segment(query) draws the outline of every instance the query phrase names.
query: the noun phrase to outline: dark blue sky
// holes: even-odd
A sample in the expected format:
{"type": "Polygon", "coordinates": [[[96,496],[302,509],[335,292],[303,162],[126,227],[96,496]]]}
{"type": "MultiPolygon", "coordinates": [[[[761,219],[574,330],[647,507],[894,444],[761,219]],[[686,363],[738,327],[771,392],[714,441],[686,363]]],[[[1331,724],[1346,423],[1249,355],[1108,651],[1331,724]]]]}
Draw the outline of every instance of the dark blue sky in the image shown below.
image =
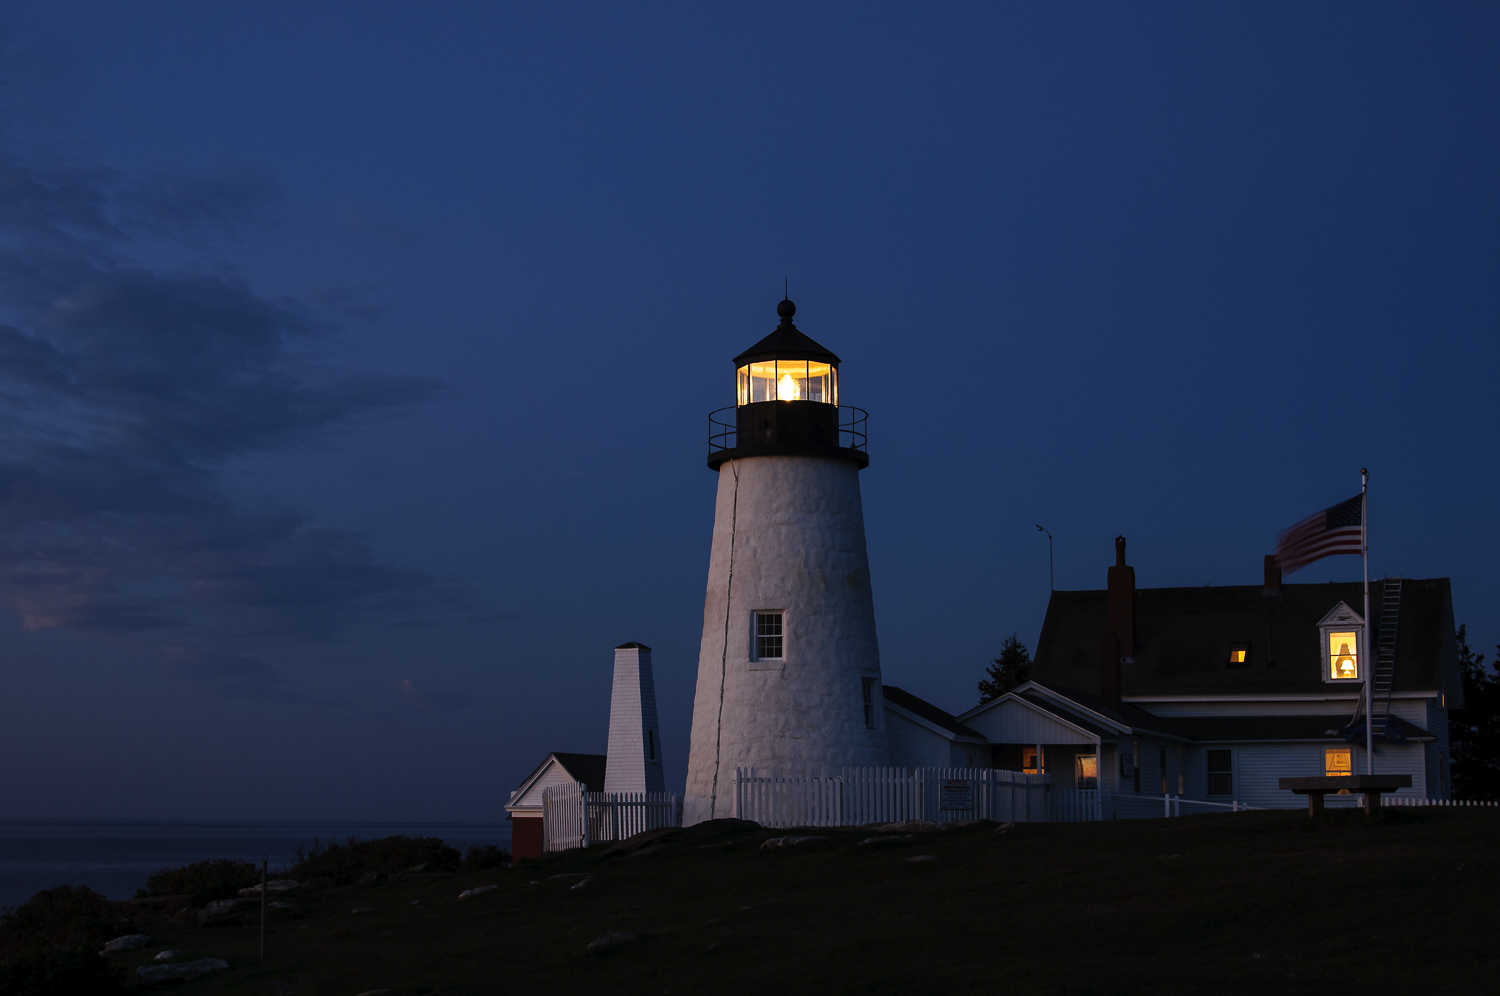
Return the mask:
{"type": "MultiPolygon", "coordinates": [[[[1495,393],[1500,154],[1500,11],[1490,5],[584,5],[76,3],[0,6],[0,476],[0,750],[8,760],[0,818],[136,817],[486,819],[547,750],[603,751],[612,646],[635,639],[654,646],[670,781],[683,778],[715,482],[704,461],[708,411],[733,402],[732,356],[771,330],[785,277],[804,330],[842,355],[842,399],[869,410],[871,466],[862,476],[885,678],[957,712],[1008,633],[1034,644],[1048,595],[1045,525],[1055,534],[1058,587],[1100,587],[1121,532],[1142,586],[1254,583],[1280,529],[1358,491],[1360,466],[1371,467],[1372,573],[1452,577],[1458,617],[1481,649],[1500,642],[1495,393]]],[[[1310,566],[1295,581],[1357,578],[1357,557],[1310,566]]]]}

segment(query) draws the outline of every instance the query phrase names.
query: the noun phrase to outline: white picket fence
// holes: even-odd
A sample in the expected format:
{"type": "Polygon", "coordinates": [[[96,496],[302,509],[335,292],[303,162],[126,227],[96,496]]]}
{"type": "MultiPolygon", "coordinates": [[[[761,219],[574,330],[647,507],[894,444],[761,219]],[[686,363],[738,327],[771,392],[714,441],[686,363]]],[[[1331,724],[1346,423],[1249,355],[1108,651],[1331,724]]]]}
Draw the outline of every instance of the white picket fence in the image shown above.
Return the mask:
{"type": "Polygon", "coordinates": [[[1003,822],[1046,821],[1048,776],[992,769],[845,767],[836,774],[806,775],[763,774],[752,768],[736,768],[735,815],[769,827],[854,826],[910,820],[950,821],[968,819],[989,819],[1003,822]]]}
{"type": "Polygon", "coordinates": [[[1048,793],[1049,815],[1052,822],[1082,822],[1097,821],[1104,818],[1103,803],[1100,791],[1096,789],[1064,789],[1052,788],[1048,793]]]}
{"type": "Polygon", "coordinates": [[[595,843],[618,841],[645,830],[682,825],[683,795],[670,793],[618,793],[586,792],[581,785],[574,783],[548,787],[542,792],[543,826],[543,850],[549,852],[585,847],[595,843]]]}
{"type": "Polygon", "coordinates": [[[1436,807],[1457,807],[1461,808],[1476,807],[1500,807],[1500,802],[1492,801],[1464,800],[1449,800],[1403,797],[1392,795],[1382,796],[1381,806],[1436,807]]]}

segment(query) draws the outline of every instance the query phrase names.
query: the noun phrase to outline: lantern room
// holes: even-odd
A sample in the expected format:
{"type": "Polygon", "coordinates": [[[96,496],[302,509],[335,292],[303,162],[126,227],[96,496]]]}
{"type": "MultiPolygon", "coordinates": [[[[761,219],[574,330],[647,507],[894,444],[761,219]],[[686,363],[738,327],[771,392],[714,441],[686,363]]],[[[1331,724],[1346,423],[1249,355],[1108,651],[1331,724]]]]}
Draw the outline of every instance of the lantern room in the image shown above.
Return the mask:
{"type": "Polygon", "coordinates": [[[735,358],[736,382],[735,406],[711,414],[710,466],[716,468],[725,460],[754,455],[831,455],[849,457],[862,467],[866,465],[864,411],[839,404],[839,357],[798,329],[793,321],[797,306],[787,298],[776,306],[780,322],[772,332],[735,358]]]}
{"type": "Polygon", "coordinates": [[[805,359],[771,359],[746,363],[737,369],[737,404],[741,406],[753,403],[772,401],[808,401],[837,405],[837,368],[832,363],[805,359]]]}

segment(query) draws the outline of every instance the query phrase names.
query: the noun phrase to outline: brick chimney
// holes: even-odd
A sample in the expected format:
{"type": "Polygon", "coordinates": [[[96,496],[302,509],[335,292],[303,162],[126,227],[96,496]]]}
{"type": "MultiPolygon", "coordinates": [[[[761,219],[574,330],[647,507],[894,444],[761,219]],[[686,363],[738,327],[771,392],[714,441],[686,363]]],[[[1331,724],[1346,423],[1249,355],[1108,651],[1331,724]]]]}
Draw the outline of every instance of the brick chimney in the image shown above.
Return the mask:
{"type": "Polygon", "coordinates": [[[1264,556],[1264,589],[1263,594],[1268,597],[1281,595],[1282,573],[1278,557],[1274,554],[1264,556]]]}
{"type": "Polygon", "coordinates": [[[1136,647],[1136,595],[1135,574],[1133,568],[1127,565],[1125,560],[1126,540],[1125,536],[1116,536],[1115,541],[1117,563],[1108,569],[1107,580],[1108,627],[1118,638],[1121,658],[1133,659],[1136,647]]]}
{"type": "Polygon", "coordinates": [[[1121,706],[1121,669],[1120,652],[1121,646],[1118,636],[1114,631],[1109,631],[1101,638],[1100,649],[1100,693],[1104,706],[1118,711],[1121,706]]]}

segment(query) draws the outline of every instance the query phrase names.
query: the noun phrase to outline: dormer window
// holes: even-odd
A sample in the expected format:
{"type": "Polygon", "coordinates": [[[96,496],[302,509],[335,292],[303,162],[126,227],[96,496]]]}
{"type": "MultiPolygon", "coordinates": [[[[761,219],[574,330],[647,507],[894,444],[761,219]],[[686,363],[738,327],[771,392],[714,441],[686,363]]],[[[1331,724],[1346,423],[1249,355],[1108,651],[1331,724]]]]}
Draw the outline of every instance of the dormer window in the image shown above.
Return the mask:
{"type": "Polygon", "coordinates": [[[1354,631],[1334,631],[1328,633],[1328,645],[1329,675],[1330,680],[1358,680],[1360,676],[1358,656],[1358,634],[1354,631]]]}
{"type": "Polygon", "coordinates": [[[1321,645],[1322,679],[1325,683],[1356,683],[1364,680],[1362,653],[1364,630],[1364,620],[1344,603],[1339,603],[1319,624],[1321,645]]]}
{"type": "Polygon", "coordinates": [[[1237,643],[1232,645],[1229,653],[1228,666],[1233,667],[1243,667],[1248,665],[1249,643],[1237,643]]]}

